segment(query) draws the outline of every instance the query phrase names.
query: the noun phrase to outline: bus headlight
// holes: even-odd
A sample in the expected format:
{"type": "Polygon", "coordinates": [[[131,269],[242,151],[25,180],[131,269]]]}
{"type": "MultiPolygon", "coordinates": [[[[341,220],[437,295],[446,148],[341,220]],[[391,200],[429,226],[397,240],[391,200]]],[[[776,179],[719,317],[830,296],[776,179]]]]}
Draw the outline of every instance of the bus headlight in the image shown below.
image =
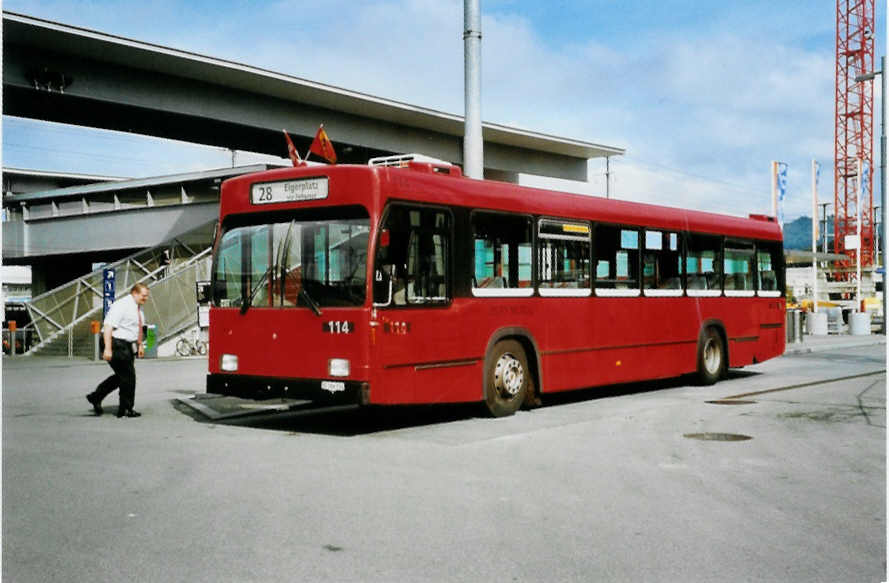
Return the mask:
{"type": "Polygon", "coordinates": [[[229,354],[223,354],[221,358],[221,370],[229,372],[234,372],[238,370],[238,359],[237,355],[229,354]]]}
{"type": "Polygon", "coordinates": [[[336,377],[347,377],[350,373],[350,361],[346,359],[335,358],[328,361],[328,370],[329,376],[336,377]]]}

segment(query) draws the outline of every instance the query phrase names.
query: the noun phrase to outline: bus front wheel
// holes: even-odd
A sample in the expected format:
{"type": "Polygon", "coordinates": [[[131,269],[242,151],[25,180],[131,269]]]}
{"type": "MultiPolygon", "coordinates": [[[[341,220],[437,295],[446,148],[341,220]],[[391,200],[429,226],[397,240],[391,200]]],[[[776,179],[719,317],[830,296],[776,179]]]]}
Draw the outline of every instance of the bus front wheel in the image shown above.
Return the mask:
{"type": "Polygon", "coordinates": [[[495,417],[509,416],[515,413],[524,401],[533,384],[524,349],[519,342],[512,340],[504,340],[495,345],[486,363],[484,384],[485,394],[485,403],[488,413],[495,417]]]}
{"type": "Polygon", "coordinates": [[[726,369],[725,346],[720,333],[713,327],[708,327],[704,332],[699,346],[698,359],[698,378],[701,384],[706,385],[711,385],[715,383],[724,376],[726,369]]]}

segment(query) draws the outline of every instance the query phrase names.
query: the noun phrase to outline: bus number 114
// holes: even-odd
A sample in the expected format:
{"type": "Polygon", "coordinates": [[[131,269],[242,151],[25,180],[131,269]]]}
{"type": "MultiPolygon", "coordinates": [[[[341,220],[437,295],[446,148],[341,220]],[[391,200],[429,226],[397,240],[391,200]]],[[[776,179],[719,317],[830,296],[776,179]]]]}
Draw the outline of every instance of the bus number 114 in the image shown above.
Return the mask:
{"type": "Polygon", "coordinates": [[[322,331],[326,333],[335,334],[350,334],[354,332],[354,323],[349,321],[330,321],[322,323],[322,331]]]}

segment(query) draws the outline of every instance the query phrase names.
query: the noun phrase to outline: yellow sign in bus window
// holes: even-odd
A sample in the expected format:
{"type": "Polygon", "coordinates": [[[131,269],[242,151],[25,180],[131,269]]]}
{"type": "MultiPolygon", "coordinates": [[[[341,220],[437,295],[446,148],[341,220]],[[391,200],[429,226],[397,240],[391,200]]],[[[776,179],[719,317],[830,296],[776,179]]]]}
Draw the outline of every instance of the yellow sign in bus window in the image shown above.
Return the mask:
{"type": "Polygon", "coordinates": [[[589,226],[585,225],[567,224],[563,224],[562,227],[563,232],[569,233],[582,234],[589,234],[590,230],[589,226]]]}

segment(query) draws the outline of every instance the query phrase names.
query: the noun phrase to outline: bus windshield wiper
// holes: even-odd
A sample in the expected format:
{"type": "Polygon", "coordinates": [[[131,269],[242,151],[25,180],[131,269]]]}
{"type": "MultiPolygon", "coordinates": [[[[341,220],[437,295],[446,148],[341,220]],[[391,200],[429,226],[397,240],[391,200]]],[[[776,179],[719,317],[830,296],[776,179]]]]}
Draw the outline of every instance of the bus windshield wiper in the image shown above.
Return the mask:
{"type": "Polygon", "coordinates": [[[252,302],[259,290],[268,278],[274,268],[274,265],[270,265],[266,270],[255,286],[251,289],[250,294],[242,298],[242,302],[240,310],[240,314],[245,314],[252,304],[252,302]]]}
{"type": "Polygon", "coordinates": [[[306,290],[304,284],[300,290],[299,295],[305,302],[310,309],[315,313],[315,315],[320,317],[322,313],[319,306],[311,297],[306,290]]]}

